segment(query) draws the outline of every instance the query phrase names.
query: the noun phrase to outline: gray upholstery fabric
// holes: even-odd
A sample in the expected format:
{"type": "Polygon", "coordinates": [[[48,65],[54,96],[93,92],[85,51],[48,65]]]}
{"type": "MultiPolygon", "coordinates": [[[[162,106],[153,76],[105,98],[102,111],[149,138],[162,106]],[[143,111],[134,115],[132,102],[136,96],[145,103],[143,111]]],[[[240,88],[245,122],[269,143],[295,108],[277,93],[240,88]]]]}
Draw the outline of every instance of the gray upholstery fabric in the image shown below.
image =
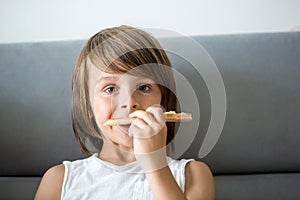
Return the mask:
{"type": "Polygon", "coordinates": [[[48,43],[2,44],[0,47],[0,87],[1,105],[0,110],[1,136],[0,155],[2,164],[0,166],[0,176],[41,176],[45,170],[50,166],[59,163],[63,160],[76,158],[81,156],[79,148],[73,136],[71,124],[71,79],[73,67],[83,42],[59,42],[57,43],[48,43]]]}
{"type": "Polygon", "coordinates": [[[262,174],[240,175],[223,175],[215,176],[216,199],[229,200],[235,199],[250,200],[266,200],[270,199],[274,200],[291,199],[299,199],[300,195],[300,191],[298,189],[300,182],[300,173],[294,173],[292,174],[262,174]]]}
{"type": "MultiPolygon", "coordinates": [[[[218,143],[213,150],[204,160],[212,166],[214,173],[221,174],[246,173],[261,173],[299,171],[300,167],[300,103],[300,37],[299,31],[295,33],[249,34],[208,37],[197,37],[196,40],[204,46],[216,63],[222,75],[226,89],[227,101],[227,113],[224,128],[218,143]]],[[[185,156],[197,158],[197,139],[186,153],[185,156]]],[[[202,120],[206,120],[208,115],[204,115],[202,120]]],[[[207,123],[206,123],[202,129],[207,129],[207,123]]]]}
{"type": "Polygon", "coordinates": [[[36,191],[40,182],[41,177],[0,177],[0,198],[1,200],[20,199],[18,200],[27,199],[33,199],[36,191]]]}
{"type": "MultiPolygon", "coordinates": [[[[227,98],[227,112],[225,124],[219,141],[210,153],[201,160],[208,164],[215,175],[216,191],[216,199],[295,199],[299,198],[300,172],[300,76],[300,32],[295,32],[285,33],[246,34],[194,37],[208,52],[218,67],[224,81],[227,98]]],[[[60,42],[1,44],[0,45],[0,199],[32,199],[38,185],[40,178],[48,168],[65,160],[71,160],[84,157],[80,152],[79,147],[73,135],[71,124],[71,81],[72,71],[77,57],[85,41],[66,41],[60,42]]],[[[198,153],[210,119],[210,97],[202,77],[196,72],[188,61],[170,53],[171,60],[175,68],[188,79],[197,93],[201,115],[200,126],[197,135],[192,144],[181,157],[192,157],[199,161],[198,153]]],[[[166,42],[177,44],[177,39],[170,39],[166,42]]]]}

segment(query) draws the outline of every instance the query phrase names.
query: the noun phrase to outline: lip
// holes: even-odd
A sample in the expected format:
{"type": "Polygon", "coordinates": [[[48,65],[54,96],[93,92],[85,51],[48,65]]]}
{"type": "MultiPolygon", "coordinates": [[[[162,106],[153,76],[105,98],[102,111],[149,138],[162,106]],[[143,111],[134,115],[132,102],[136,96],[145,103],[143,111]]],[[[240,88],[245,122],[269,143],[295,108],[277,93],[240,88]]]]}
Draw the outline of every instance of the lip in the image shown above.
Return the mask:
{"type": "Polygon", "coordinates": [[[126,124],[128,125],[118,125],[117,128],[121,130],[121,132],[125,133],[126,134],[130,133],[128,131],[130,127],[130,124],[126,124]]]}

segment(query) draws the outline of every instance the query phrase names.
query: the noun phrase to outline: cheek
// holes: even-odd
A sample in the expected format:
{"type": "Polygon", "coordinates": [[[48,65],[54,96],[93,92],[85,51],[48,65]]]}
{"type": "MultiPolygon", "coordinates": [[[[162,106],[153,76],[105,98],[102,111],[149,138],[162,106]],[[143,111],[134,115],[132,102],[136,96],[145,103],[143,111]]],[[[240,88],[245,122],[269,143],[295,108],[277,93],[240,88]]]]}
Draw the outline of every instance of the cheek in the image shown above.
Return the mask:
{"type": "Polygon", "coordinates": [[[148,99],[147,100],[147,101],[149,105],[146,107],[150,106],[153,106],[155,104],[160,104],[161,102],[161,98],[158,96],[154,96],[148,99]]]}
{"type": "Polygon", "coordinates": [[[111,101],[110,99],[96,98],[94,100],[94,104],[93,109],[94,115],[97,123],[100,128],[104,126],[102,125],[110,118],[112,111],[111,101]]]}
{"type": "Polygon", "coordinates": [[[152,103],[153,104],[160,104],[161,102],[161,100],[162,96],[160,91],[158,89],[157,93],[156,91],[152,97],[152,101],[151,99],[152,103]]]}

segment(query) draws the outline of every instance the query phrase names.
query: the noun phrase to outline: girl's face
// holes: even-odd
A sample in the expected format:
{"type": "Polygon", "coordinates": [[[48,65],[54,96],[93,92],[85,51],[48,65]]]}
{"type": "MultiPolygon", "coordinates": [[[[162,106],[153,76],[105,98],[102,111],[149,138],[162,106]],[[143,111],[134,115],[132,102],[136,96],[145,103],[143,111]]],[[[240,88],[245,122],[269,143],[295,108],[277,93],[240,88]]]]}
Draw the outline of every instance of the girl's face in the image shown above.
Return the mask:
{"type": "Polygon", "coordinates": [[[157,104],[160,104],[162,95],[158,85],[152,80],[147,78],[129,75],[127,74],[114,74],[106,73],[94,67],[90,72],[90,78],[89,82],[90,88],[90,96],[92,107],[97,124],[103,134],[104,142],[109,141],[121,148],[125,150],[132,151],[133,145],[133,138],[127,134],[130,125],[110,126],[106,126],[102,125],[109,119],[114,118],[128,118],[129,114],[137,110],[145,110],[150,106],[157,104]]]}

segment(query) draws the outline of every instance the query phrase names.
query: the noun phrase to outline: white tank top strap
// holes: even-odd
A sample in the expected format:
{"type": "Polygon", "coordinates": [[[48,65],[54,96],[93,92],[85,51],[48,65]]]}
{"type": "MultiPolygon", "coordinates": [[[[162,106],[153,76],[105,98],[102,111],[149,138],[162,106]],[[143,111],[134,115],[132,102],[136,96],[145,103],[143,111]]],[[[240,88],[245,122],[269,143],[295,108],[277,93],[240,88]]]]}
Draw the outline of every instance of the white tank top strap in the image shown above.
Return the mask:
{"type": "Polygon", "coordinates": [[[173,175],[181,189],[184,193],[185,185],[185,167],[190,161],[194,161],[194,159],[186,159],[176,160],[169,158],[168,157],[168,161],[170,169],[173,175]]]}

